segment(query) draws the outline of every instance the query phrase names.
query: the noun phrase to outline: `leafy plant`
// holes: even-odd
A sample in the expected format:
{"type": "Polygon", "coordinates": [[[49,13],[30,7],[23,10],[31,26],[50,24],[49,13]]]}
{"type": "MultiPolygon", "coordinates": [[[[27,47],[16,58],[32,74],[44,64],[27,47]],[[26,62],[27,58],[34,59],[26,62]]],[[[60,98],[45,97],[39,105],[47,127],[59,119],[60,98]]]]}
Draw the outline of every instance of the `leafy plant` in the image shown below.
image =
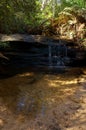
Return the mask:
{"type": "Polygon", "coordinates": [[[3,48],[10,47],[9,42],[0,42],[0,48],[3,48]]]}

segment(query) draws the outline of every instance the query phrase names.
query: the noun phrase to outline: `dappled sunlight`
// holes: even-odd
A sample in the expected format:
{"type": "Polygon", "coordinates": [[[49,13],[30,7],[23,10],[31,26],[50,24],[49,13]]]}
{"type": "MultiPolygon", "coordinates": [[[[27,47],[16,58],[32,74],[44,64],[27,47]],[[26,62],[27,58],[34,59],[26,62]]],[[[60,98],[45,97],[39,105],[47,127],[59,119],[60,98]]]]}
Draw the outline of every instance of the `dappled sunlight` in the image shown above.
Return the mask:
{"type": "Polygon", "coordinates": [[[73,77],[75,78],[71,80],[70,78],[65,79],[67,78],[63,77],[65,78],[61,78],[61,74],[60,76],[58,75],[54,76],[46,75],[44,78],[45,81],[43,81],[47,83],[46,87],[43,87],[42,90],[42,92],[43,90],[45,95],[44,98],[48,105],[49,104],[55,105],[57,103],[58,105],[59,101],[61,101],[67,97],[71,96],[75,93],[77,88],[78,88],[78,83],[77,78],[73,77]]]}
{"type": "MultiPolygon", "coordinates": [[[[60,100],[62,100],[68,96],[72,96],[76,90],[77,86],[77,78],[74,77],[74,79],[69,78],[69,79],[64,77],[63,79],[61,76],[62,75],[56,75],[37,73],[29,72],[25,72],[27,73],[18,74],[15,76],[8,79],[5,79],[0,82],[0,96],[4,101],[4,102],[8,108],[12,111],[21,111],[18,113],[22,113],[25,114],[29,112],[30,115],[34,115],[32,113],[36,114],[39,111],[43,111],[40,109],[44,109],[42,107],[48,107],[57,103],[58,101],[58,104],[60,100]],[[44,103],[44,106],[43,105],[44,103]],[[17,108],[18,107],[20,108],[17,108]]],[[[46,110],[47,109],[43,110],[46,111],[46,110]]]]}
{"type": "Polygon", "coordinates": [[[18,74],[19,77],[27,77],[34,76],[34,73],[32,71],[31,73],[27,72],[28,73],[18,74]]]}
{"type": "MultiPolygon", "coordinates": [[[[70,127],[66,130],[79,130],[80,129],[85,130],[86,128],[86,89],[84,88],[82,87],[84,86],[80,87],[80,91],[78,92],[79,97],[80,95],[82,96],[78,98],[82,98],[81,99],[79,102],[79,110],[78,108],[76,112],[72,117],[71,115],[70,122],[71,120],[71,124],[70,127]]],[[[86,84],[85,82],[86,82],[86,81],[84,82],[83,83],[81,81],[82,86],[83,84],[84,83],[85,83],[85,86],[86,84]]]]}
{"type": "MultiPolygon", "coordinates": [[[[85,81],[85,78],[83,81],[83,77],[77,77],[77,75],[72,75],[68,73],[58,74],[47,73],[47,74],[43,72],[36,72],[30,71],[32,72],[23,72],[12,77],[10,77],[6,79],[0,79],[0,102],[1,100],[0,109],[0,113],[5,114],[5,116],[8,116],[8,114],[11,122],[11,120],[18,124],[23,124],[29,120],[29,125],[28,123],[29,129],[31,125],[33,122],[33,128],[31,126],[31,130],[34,129],[35,125],[37,125],[37,129],[39,129],[39,127],[37,124],[41,119],[42,123],[46,124],[45,118],[46,118],[48,123],[51,124],[51,120],[53,116],[53,111],[56,111],[56,115],[60,116],[58,112],[58,107],[59,107],[64,104],[66,105],[66,107],[62,107],[60,112],[62,111],[63,112],[66,108],[69,103],[67,103],[65,104],[66,99],[70,99],[71,101],[71,107],[74,107],[72,106],[72,102],[73,100],[75,104],[76,103],[80,101],[73,97],[80,84],[81,83],[85,81]],[[16,117],[16,121],[15,119],[16,117]]],[[[1,117],[0,124],[1,126],[5,125],[3,121],[3,118],[6,122],[6,120],[2,115],[1,117]]],[[[45,124],[44,126],[41,127],[45,127],[45,124]]]]}
{"type": "Polygon", "coordinates": [[[52,81],[49,82],[51,86],[55,87],[57,84],[64,85],[65,85],[77,84],[77,81],[78,83],[77,79],[73,79],[75,80],[67,81],[60,80],[58,81],[56,80],[52,82],[52,81]]]}
{"type": "Polygon", "coordinates": [[[9,0],[1,0],[0,5],[0,13],[1,17],[0,22],[0,130],[86,130],[86,62],[86,28],[86,11],[85,6],[86,8],[85,0],[79,1],[81,0],[17,0],[13,1],[9,0]]]}
{"type": "Polygon", "coordinates": [[[0,121],[0,127],[4,125],[4,122],[1,118],[0,121]]]}

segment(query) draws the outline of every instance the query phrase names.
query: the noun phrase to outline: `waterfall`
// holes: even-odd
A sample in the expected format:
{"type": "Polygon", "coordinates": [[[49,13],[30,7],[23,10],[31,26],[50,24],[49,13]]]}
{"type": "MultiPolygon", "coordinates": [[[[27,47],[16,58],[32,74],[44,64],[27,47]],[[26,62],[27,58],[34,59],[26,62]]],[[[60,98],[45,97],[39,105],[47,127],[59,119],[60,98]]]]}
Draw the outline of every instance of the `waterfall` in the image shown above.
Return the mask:
{"type": "Polygon", "coordinates": [[[57,55],[58,53],[57,58],[57,64],[56,62],[57,67],[62,68],[60,67],[65,67],[65,65],[63,59],[64,53],[64,49],[62,44],[60,40],[59,43],[57,46],[57,55]]]}
{"type": "Polygon", "coordinates": [[[64,68],[66,64],[66,62],[67,64],[69,60],[68,56],[67,52],[68,54],[66,45],[64,45],[64,42],[63,44],[61,40],[58,41],[60,42],[54,45],[52,44],[51,46],[51,43],[48,47],[49,51],[49,66],[51,67],[64,68]]]}
{"type": "Polygon", "coordinates": [[[51,45],[48,46],[49,50],[49,66],[52,67],[52,53],[51,50],[52,52],[51,48],[52,49],[51,45]]]}

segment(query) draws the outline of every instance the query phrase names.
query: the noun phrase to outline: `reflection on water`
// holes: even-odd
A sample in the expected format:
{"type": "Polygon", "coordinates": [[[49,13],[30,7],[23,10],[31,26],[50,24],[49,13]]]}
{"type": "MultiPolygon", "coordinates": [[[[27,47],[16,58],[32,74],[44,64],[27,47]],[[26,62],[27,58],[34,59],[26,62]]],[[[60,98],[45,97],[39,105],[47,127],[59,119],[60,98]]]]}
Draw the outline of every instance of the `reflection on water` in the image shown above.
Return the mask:
{"type": "Polygon", "coordinates": [[[70,71],[60,74],[56,74],[40,72],[27,72],[20,74],[15,75],[17,76],[10,77],[6,79],[0,79],[0,110],[1,112],[1,107],[4,111],[4,107],[7,109],[5,110],[9,112],[13,115],[20,115],[20,114],[29,118],[29,119],[33,119],[37,118],[38,115],[45,116],[48,111],[52,108],[57,106],[59,102],[66,98],[68,96],[73,95],[78,85],[78,80],[77,80],[79,76],[79,69],[70,69],[70,71]]]}
{"type": "MultiPolygon", "coordinates": [[[[40,110],[38,109],[44,109],[39,111],[44,111],[45,106],[43,105],[51,104],[54,100],[56,101],[61,95],[61,98],[66,96],[66,93],[64,92],[69,91],[71,91],[70,84],[72,88],[76,83],[77,85],[77,76],[79,75],[76,75],[76,77],[72,75],[72,76],[67,75],[66,73],[62,74],[54,74],[56,75],[50,74],[44,74],[40,72],[41,73],[36,73],[26,72],[28,73],[19,74],[13,77],[6,79],[2,79],[0,82],[0,98],[2,98],[6,104],[10,108],[14,109],[15,107],[15,111],[19,112],[17,113],[24,112],[22,113],[27,114],[31,112],[36,112],[40,110]]],[[[73,93],[73,89],[72,92],[70,92],[70,94],[73,93]]],[[[43,113],[45,112],[41,112],[43,113]]]]}

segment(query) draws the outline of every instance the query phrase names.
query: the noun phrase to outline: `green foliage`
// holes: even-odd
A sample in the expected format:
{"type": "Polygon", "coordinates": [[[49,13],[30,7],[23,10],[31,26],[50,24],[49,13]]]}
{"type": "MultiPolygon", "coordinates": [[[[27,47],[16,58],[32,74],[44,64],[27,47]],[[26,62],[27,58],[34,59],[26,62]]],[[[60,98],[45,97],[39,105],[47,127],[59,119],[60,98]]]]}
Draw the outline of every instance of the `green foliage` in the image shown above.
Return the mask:
{"type": "Polygon", "coordinates": [[[0,3],[0,31],[4,33],[20,32],[23,32],[24,31],[27,24],[32,24],[35,20],[34,21],[37,12],[36,8],[36,4],[35,0],[17,0],[13,1],[9,0],[10,1],[6,0],[1,0],[0,3]]]}
{"type": "Polygon", "coordinates": [[[10,47],[9,42],[0,42],[0,48],[5,48],[10,47]]]}
{"type": "Polygon", "coordinates": [[[49,18],[53,18],[58,16],[58,12],[59,13],[66,7],[71,7],[76,6],[80,8],[86,8],[86,4],[85,0],[13,0],[15,1],[9,0],[0,0],[0,32],[3,33],[19,33],[17,32],[21,33],[25,33],[28,29],[29,28],[33,28],[39,26],[42,22],[43,21],[49,18]],[[60,1],[60,3],[57,2],[60,1]],[[44,6],[43,8],[41,7],[44,6]]]}
{"type": "Polygon", "coordinates": [[[66,3],[70,4],[72,6],[76,5],[81,8],[86,8],[86,1],[84,0],[66,0],[66,3]]]}

